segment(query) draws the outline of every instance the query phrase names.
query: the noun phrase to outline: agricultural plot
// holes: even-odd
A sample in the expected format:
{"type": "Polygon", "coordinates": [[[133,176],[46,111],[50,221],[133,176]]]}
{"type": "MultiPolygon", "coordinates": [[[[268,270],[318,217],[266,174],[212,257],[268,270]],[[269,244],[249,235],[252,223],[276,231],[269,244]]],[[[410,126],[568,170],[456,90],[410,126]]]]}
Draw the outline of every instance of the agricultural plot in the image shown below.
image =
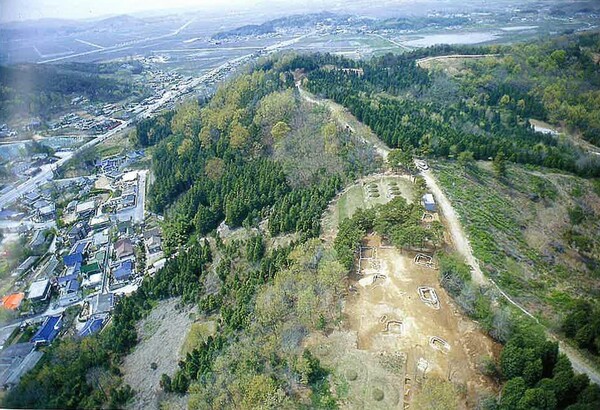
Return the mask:
{"type": "Polygon", "coordinates": [[[327,52],[346,56],[352,58],[367,58],[388,53],[400,53],[407,50],[397,44],[375,35],[355,33],[333,33],[329,34],[315,34],[304,38],[293,45],[293,49],[314,52],[327,52]]]}

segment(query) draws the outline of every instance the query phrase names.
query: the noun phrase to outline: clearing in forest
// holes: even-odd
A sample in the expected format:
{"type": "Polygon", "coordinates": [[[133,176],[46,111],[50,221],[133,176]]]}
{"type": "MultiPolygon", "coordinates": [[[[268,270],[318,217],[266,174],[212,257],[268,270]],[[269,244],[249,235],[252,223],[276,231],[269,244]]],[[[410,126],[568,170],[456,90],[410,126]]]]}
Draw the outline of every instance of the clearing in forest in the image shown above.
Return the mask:
{"type": "Polygon", "coordinates": [[[368,175],[349,186],[336,196],[327,209],[322,220],[322,238],[332,240],[336,236],[339,223],[348,217],[350,217],[359,209],[368,209],[380,204],[387,203],[397,196],[401,196],[411,203],[414,196],[414,186],[407,175],[384,174],[368,175]]]}

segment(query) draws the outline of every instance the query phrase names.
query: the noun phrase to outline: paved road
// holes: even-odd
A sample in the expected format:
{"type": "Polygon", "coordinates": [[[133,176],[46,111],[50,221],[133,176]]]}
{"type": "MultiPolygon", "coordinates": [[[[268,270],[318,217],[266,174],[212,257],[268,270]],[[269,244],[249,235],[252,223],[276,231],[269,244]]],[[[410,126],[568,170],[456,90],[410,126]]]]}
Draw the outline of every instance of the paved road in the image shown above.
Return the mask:
{"type": "MultiPolygon", "coordinates": [[[[38,64],[43,64],[55,62],[98,53],[103,53],[119,51],[130,48],[134,45],[164,39],[178,35],[183,30],[195,20],[193,19],[184,24],[173,32],[157,36],[133,40],[117,44],[107,47],[95,48],[91,50],[83,52],[64,55],[39,61],[38,64]]],[[[85,43],[95,47],[99,47],[97,45],[86,42],[85,43]]],[[[38,55],[42,56],[38,50],[38,55]]]]}
{"type": "Polygon", "coordinates": [[[86,143],[73,152],[72,155],[62,158],[47,167],[37,174],[0,197],[0,209],[2,209],[23,195],[33,190],[38,186],[52,179],[54,175],[54,172],[66,164],[70,159],[79,154],[105,140],[112,137],[129,126],[131,121],[121,121],[121,124],[96,138],[86,143]]]}
{"type": "MultiPolygon", "coordinates": [[[[53,172],[62,167],[71,158],[80,154],[88,148],[92,147],[100,143],[124,130],[134,122],[134,120],[121,121],[121,124],[104,134],[88,142],[73,152],[71,156],[63,158],[52,164],[46,169],[16,187],[11,191],[0,197],[0,210],[4,208],[24,194],[31,191],[36,187],[53,178],[53,172]]],[[[138,118],[144,118],[151,117],[154,112],[167,103],[201,84],[211,79],[221,71],[226,70],[251,58],[255,53],[251,53],[232,59],[213,69],[201,76],[194,79],[188,84],[180,89],[167,91],[154,103],[149,106],[138,115],[138,118]]],[[[289,46],[315,33],[311,32],[292,39],[283,41],[269,46],[262,49],[267,54],[272,53],[289,46]]]]}
{"type": "Polygon", "coordinates": [[[148,170],[144,170],[142,171],[138,171],[138,176],[137,180],[138,188],[138,193],[135,206],[122,211],[118,212],[117,216],[120,221],[127,221],[131,220],[136,223],[142,223],[144,220],[145,203],[146,191],[146,181],[148,170]]]}
{"type": "Polygon", "coordinates": [[[411,51],[415,48],[410,47],[391,39],[383,36],[379,34],[375,33],[374,33],[371,35],[378,37],[402,48],[408,51],[411,51]]]}

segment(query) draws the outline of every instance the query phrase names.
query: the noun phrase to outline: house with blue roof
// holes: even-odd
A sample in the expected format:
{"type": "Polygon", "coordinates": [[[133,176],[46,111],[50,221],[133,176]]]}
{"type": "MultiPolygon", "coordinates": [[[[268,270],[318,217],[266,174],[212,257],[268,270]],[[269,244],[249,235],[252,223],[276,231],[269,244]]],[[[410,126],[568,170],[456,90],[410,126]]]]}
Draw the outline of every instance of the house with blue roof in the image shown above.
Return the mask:
{"type": "Polygon", "coordinates": [[[74,253],[79,253],[83,254],[89,244],[89,242],[85,242],[79,241],[81,242],[77,242],[73,247],[71,253],[76,254],[74,253]]]}
{"type": "Polygon", "coordinates": [[[85,323],[84,327],[80,330],[79,335],[80,337],[84,337],[92,335],[98,332],[103,328],[105,321],[106,317],[92,317],[85,323]]]}
{"type": "Polygon", "coordinates": [[[60,331],[62,327],[62,316],[48,316],[41,327],[32,338],[30,342],[35,344],[36,346],[45,345],[50,343],[56,338],[60,331]]]}
{"type": "Polygon", "coordinates": [[[63,257],[63,262],[66,267],[70,267],[74,266],[78,263],[81,265],[83,261],[83,254],[81,253],[72,253],[63,257]]]}
{"type": "Polygon", "coordinates": [[[76,280],[78,276],[77,274],[71,274],[67,275],[61,276],[57,278],[58,285],[61,287],[65,286],[69,281],[76,280]]]}
{"type": "Polygon", "coordinates": [[[113,273],[115,280],[119,281],[123,281],[128,280],[131,276],[133,272],[133,263],[130,259],[126,261],[122,262],[119,266],[113,273]]]}

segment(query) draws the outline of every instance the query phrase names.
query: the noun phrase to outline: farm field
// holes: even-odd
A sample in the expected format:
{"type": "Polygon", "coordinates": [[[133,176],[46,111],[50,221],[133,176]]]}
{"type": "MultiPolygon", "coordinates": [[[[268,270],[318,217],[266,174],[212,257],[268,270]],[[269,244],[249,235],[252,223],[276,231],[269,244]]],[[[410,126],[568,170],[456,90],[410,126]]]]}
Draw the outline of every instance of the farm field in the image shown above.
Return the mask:
{"type": "Polygon", "coordinates": [[[293,49],[311,52],[328,52],[341,55],[352,58],[367,58],[388,53],[400,53],[407,50],[406,49],[390,41],[376,35],[372,35],[357,33],[336,33],[334,34],[316,34],[308,36],[297,43],[293,45],[293,49]]]}

